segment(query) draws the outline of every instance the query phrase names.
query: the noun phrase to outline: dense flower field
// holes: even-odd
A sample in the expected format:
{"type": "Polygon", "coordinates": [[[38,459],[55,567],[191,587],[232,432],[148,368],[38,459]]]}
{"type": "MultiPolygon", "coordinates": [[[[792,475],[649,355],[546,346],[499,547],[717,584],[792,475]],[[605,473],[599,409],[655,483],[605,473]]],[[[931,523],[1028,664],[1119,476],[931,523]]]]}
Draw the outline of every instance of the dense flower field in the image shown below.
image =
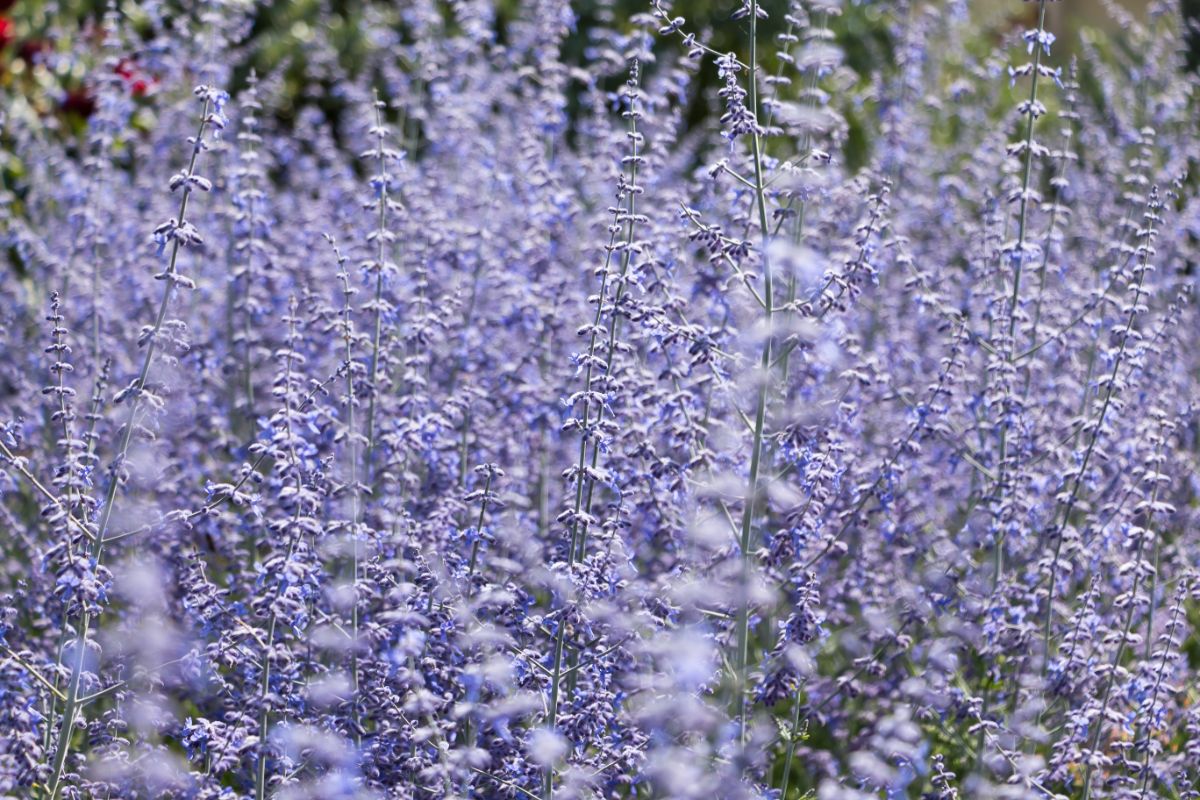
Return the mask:
{"type": "Polygon", "coordinates": [[[349,66],[338,49],[339,3],[303,35],[308,83],[247,68],[256,18],[250,2],[116,3],[103,18],[45,17],[60,45],[25,54],[0,109],[0,796],[18,798],[705,798],[962,798],[1200,798],[1200,507],[1196,277],[1200,251],[1200,80],[1184,68],[1185,23],[1173,2],[1119,22],[1120,34],[1056,42],[1046,22],[1050,0],[1006,0],[1019,26],[982,28],[963,1],[743,0],[725,13],[720,35],[658,0],[628,18],[602,3],[582,35],[568,0],[415,0],[359,7],[366,44],[349,66]],[[883,32],[888,63],[853,68],[851,15],[883,32]],[[67,117],[13,88],[37,83],[67,117]]]}

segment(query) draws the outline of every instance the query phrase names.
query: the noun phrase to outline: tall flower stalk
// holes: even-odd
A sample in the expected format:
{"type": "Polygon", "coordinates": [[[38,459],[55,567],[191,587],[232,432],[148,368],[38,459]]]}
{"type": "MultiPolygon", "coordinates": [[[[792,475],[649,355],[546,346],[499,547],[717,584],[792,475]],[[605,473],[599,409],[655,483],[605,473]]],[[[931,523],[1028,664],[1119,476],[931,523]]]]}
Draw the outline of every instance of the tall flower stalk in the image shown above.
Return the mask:
{"type": "MultiPolygon", "coordinates": [[[[1055,36],[1046,30],[1046,10],[1049,0],[1038,0],[1037,26],[1025,33],[1024,38],[1033,57],[1032,61],[1013,69],[1013,76],[1028,75],[1030,80],[1029,97],[1018,106],[1018,111],[1026,119],[1024,139],[1009,146],[1009,153],[1023,158],[1020,190],[1008,198],[1017,204],[1017,237],[1001,247],[1003,262],[1012,267],[1012,287],[1006,310],[1007,326],[1003,345],[996,357],[1004,360],[995,369],[1004,381],[999,423],[999,449],[996,485],[999,506],[1002,510],[1012,482],[1010,459],[1012,418],[1017,412],[1012,394],[1011,381],[1017,355],[1017,321],[1020,309],[1022,276],[1025,262],[1032,259],[1038,250],[1028,240],[1030,206],[1041,196],[1032,185],[1033,168],[1035,156],[1046,152],[1046,148],[1038,143],[1034,137],[1036,122],[1047,110],[1039,99],[1039,78],[1054,76],[1042,63],[1043,55],[1048,55],[1055,36]]],[[[993,587],[998,586],[1004,574],[1005,532],[1003,523],[995,538],[993,587]]]]}
{"type": "MultiPolygon", "coordinates": [[[[1116,606],[1126,611],[1118,636],[1116,649],[1106,671],[1098,709],[1090,727],[1090,735],[1084,757],[1085,766],[1082,781],[1082,800],[1091,800],[1095,770],[1102,757],[1099,748],[1109,721],[1109,710],[1117,680],[1122,671],[1122,664],[1133,643],[1133,629],[1138,609],[1146,602],[1154,603],[1154,599],[1144,597],[1143,580],[1148,577],[1153,568],[1147,563],[1148,549],[1159,535],[1155,529],[1155,519],[1163,510],[1159,503],[1160,482],[1155,480],[1149,497],[1137,507],[1145,525],[1131,525],[1127,534],[1134,547],[1133,557],[1126,571],[1132,576],[1129,590],[1116,598],[1116,606]]],[[[1153,445],[1154,451],[1147,468],[1157,475],[1157,468],[1162,465],[1165,435],[1159,432],[1153,445]]]]}
{"type": "MultiPolygon", "coordinates": [[[[365,308],[372,314],[371,331],[371,349],[366,374],[368,395],[363,448],[363,482],[369,491],[374,491],[378,482],[377,463],[379,442],[378,413],[382,392],[381,382],[384,371],[380,366],[384,357],[384,319],[392,308],[384,293],[386,282],[397,269],[389,257],[397,237],[390,228],[390,213],[397,208],[390,196],[391,175],[388,164],[400,161],[401,154],[387,145],[389,131],[382,114],[387,104],[376,97],[373,106],[375,123],[368,133],[374,140],[374,147],[364,153],[363,157],[374,161],[376,172],[371,179],[375,199],[369,207],[376,211],[377,227],[367,238],[374,249],[373,258],[366,263],[367,272],[373,278],[373,297],[365,308]]],[[[356,501],[355,512],[359,519],[351,534],[353,581],[351,617],[352,654],[351,661],[355,715],[358,716],[360,679],[359,660],[360,600],[358,596],[361,569],[363,529],[361,525],[362,510],[356,501]]],[[[353,381],[353,369],[347,371],[347,380],[353,381]]],[[[358,481],[354,480],[354,491],[358,497],[358,481]]],[[[347,401],[353,405],[353,396],[347,401]]]]}
{"type": "Polygon", "coordinates": [[[756,397],[749,468],[739,535],[739,546],[741,561],[741,584],[736,625],[735,678],[736,702],[735,709],[739,724],[739,739],[744,744],[746,740],[748,708],[746,695],[750,657],[749,627],[751,612],[749,596],[753,570],[753,535],[760,490],[760,474],[763,452],[774,338],[774,280],[769,251],[770,236],[760,127],[757,123],[758,98],[757,75],[757,27],[760,16],[766,16],[759,8],[758,0],[750,0],[748,8],[749,32],[748,74],[747,81],[751,122],[746,130],[750,137],[751,155],[753,162],[753,189],[758,220],[763,278],[762,303],[763,341],[760,352],[758,373],[755,377],[756,397]]]}
{"type": "MultiPolygon", "coordinates": [[[[226,124],[222,111],[229,95],[212,87],[199,85],[194,92],[204,103],[197,133],[190,140],[192,149],[187,169],[172,178],[169,185],[172,191],[182,190],[178,216],[157,228],[155,234],[161,244],[168,246],[170,251],[166,269],[154,277],[164,282],[162,296],[154,323],[141,338],[145,351],[138,375],[118,397],[129,401],[128,410],[116,452],[109,470],[109,481],[91,543],[89,557],[94,569],[101,565],[105,541],[122,481],[121,476],[132,441],[148,378],[170,303],[177,286],[190,288],[195,284],[177,270],[179,254],[183,246],[199,244],[202,240],[197,230],[187,219],[188,204],[193,190],[209,191],[211,183],[196,172],[199,155],[209,146],[204,134],[211,128],[219,132],[226,124]]],[[[69,680],[64,692],[63,711],[45,795],[50,800],[57,800],[63,787],[63,777],[74,738],[76,720],[81,712],[81,688],[91,627],[99,609],[90,609],[84,606],[72,632],[74,649],[69,680]]]]}
{"type": "Polygon", "coordinates": [[[302,340],[298,301],[294,296],[289,299],[284,322],[288,328],[284,344],[274,353],[278,366],[272,394],[282,401],[282,407],[270,419],[270,440],[262,446],[275,462],[283,515],[269,524],[270,531],[284,533],[286,552],[279,548],[264,561],[262,568],[267,587],[263,612],[268,618],[266,637],[262,647],[259,689],[259,744],[255,782],[255,800],[265,800],[268,795],[272,704],[278,701],[272,682],[277,676],[273,669],[283,616],[305,606],[305,598],[295,596],[304,583],[304,566],[296,558],[306,534],[312,535],[314,526],[304,520],[312,520],[322,500],[313,487],[308,466],[312,452],[302,433],[311,421],[303,418],[303,366],[306,360],[300,351],[302,340]]]}
{"type": "Polygon", "coordinates": [[[1112,358],[1112,368],[1104,383],[1104,393],[1094,424],[1089,425],[1090,433],[1079,464],[1069,475],[1070,490],[1059,495],[1061,512],[1051,534],[1052,548],[1047,579],[1043,631],[1044,671],[1048,670],[1051,654],[1054,607],[1065,529],[1079,500],[1091,460],[1095,453],[1115,396],[1124,382],[1120,376],[1130,343],[1136,335],[1134,327],[1139,314],[1145,311],[1145,278],[1153,269],[1150,259],[1154,251],[1153,243],[1157,235],[1155,226],[1162,223],[1160,213],[1162,206],[1157,187],[1151,191],[1147,209],[1143,215],[1144,226],[1139,233],[1141,241],[1137,249],[1138,262],[1132,270],[1131,293],[1124,326],[1119,332],[1119,342],[1112,358]]]}
{"type": "MultiPolygon", "coordinates": [[[[596,299],[596,311],[591,324],[581,329],[579,333],[588,335],[588,351],[577,360],[584,373],[583,389],[570,398],[572,406],[582,406],[582,412],[568,421],[563,428],[579,431],[580,439],[577,464],[566,474],[575,487],[572,507],[558,518],[567,525],[567,564],[574,565],[584,558],[589,527],[592,522],[591,508],[596,480],[601,476],[599,460],[604,434],[604,418],[607,401],[598,387],[606,384],[613,372],[622,301],[634,251],[637,216],[637,197],[642,191],[638,184],[638,167],[644,159],[638,154],[642,138],[637,125],[642,113],[638,108],[639,68],[635,61],[624,91],[626,107],[622,114],[628,125],[626,136],[630,150],[621,162],[629,173],[620,177],[603,267],[599,270],[600,284],[596,299]],[[614,275],[613,258],[618,251],[619,266],[614,275]],[[602,340],[607,342],[603,356],[597,348],[602,340]]],[[[564,616],[559,622],[554,635],[550,692],[547,715],[547,728],[556,731],[563,680],[567,622],[564,616]]],[[[543,793],[547,800],[554,796],[554,767],[547,766],[543,793]]]]}
{"type": "Polygon", "coordinates": [[[231,337],[241,343],[240,364],[234,369],[230,389],[235,405],[241,408],[247,432],[255,419],[255,377],[254,373],[256,308],[255,287],[260,278],[259,261],[264,246],[262,239],[266,226],[264,218],[265,176],[262,162],[263,155],[259,150],[262,140],[259,130],[259,118],[262,108],[258,100],[256,77],[252,72],[245,95],[239,102],[242,110],[241,127],[237,134],[239,165],[235,175],[237,182],[235,224],[240,234],[235,250],[238,256],[238,263],[234,269],[230,289],[232,310],[238,314],[238,332],[231,337]]]}

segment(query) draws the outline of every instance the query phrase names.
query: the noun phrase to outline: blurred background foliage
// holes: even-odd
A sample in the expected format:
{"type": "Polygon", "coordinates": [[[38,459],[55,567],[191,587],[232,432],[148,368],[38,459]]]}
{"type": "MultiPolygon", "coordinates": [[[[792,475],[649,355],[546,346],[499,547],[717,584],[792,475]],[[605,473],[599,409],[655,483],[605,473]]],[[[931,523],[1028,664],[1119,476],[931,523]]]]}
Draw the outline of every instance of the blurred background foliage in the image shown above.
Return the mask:
{"type": "MultiPolygon", "coordinates": [[[[113,69],[125,80],[131,95],[148,109],[141,123],[150,126],[159,77],[136,50],[115,66],[103,66],[99,58],[100,22],[107,0],[0,0],[0,114],[19,103],[43,119],[48,130],[79,134],[93,108],[89,87],[98,69],[113,69]],[[76,31],[70,39],[60,32],[76,31]]],[[[286,128],[304,105],[317,105],[335,122],[345,111],[332,80],[314,72],[305,54],[319,31],[336,52],[340,66],[352,76],[360,72],[377,40],[372,29],[382,19],[404,38],[404,3],[371,3],[364,0],[267,2],[243,1],[256,6],[252,24],[233,59],[236,93],[251,71],[282,77],[282,99],[273,112],[286,128]]],[[[886,10],[901,4],[856,0],[845,4],[844,14],[830,23],[857,81],[866,81],[894,66],[895,56],[886,10]]],[[[1048,24],[1059,39],[1055,57],[1066,60],[1083,36],[1091,36],[1108,47],[1122,47],[1121,14],[1144,16],[1148,0],[1067,0],[1051,4],[1048,24]]],[[[629,25],[635,15],[650,11],[651,0],[578,0],[574,3],[575,25],[564,45],[567,64],[586,65],[589,33],[597,24],[629,25]]],[[[740,23],[729,22],[737,3],[732,0],[681,0],[668,4],[672,14],[685,16],[689,29],[701,33],[717,52],[740,51],[746,42],[740,23]]],[[[978,51],[983,54],[1009,31],[1032,25],[1038,4],[1013,0],[970,0],[971,11],[978,23],[978,51]]],[[[844,155],[852,168],[866,162],[871,149],[861,118],[870,108],[839,108],[849,123],[844,155]]],[[[712,96],[718,81],[715,66],[706,58],[688,112],[691,123],[700,124],[713,110],[712,96]]],[[[1188,67],[1200,65],[1200,0],[1177,0],[1186,19],[1194,20],[1188,67]]],[[[502,41],[508,25],[521,14],[521,0],[498,0],[496,33],[502,41]]],[[[759,28],[765,43],[784,27],[784,0],[764,5],[771,15],[759,28]]],[[[138,0],[116,0],[116,6],[135,30],[149,28],[138,0]]],[[[191,2],[157,2],[158,12],[192,17],[203,5],[191,2]]],[[[679,48],[678,37],[664,37],[663,48],[679,48]]],[[[766,69],[775,70],[768,54],[766,69]]]]}

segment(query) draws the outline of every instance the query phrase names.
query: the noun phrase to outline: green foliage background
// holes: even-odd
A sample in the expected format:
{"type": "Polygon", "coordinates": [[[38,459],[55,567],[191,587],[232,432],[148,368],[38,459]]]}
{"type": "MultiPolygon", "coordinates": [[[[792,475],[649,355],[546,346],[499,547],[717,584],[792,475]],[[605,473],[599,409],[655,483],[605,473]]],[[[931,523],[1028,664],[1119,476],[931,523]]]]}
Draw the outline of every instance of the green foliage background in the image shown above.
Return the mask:
{"type": "MultiPolygon", "coordinates": [[[[320,30],[338,51],[341,66],[354,74],[364,62],[369,46],[364,0],[344,0],[330,4],[321,0],[260,3],[236,73],[240,81],[253,68],[263,75],[283,70],[295,106],[312,101],[336,112],[332,99],[317,92],[305,61],[305,46],[320,30]]],[[[0,91],[21,95],[37,104],[42,113],[62,112],[62,91],[80,88],[87,80],[87,64],[60,67],[54,75],[21,55],[31,42],[61,51],[71,48],[77,37],[62,36],[61,31],[76,31],[82,38],[94,30],[107,3],[103,0],[24,0],[1,12],[10,22],[14,38],[0,53],[0,91]]],[[[893,64],[892,44],[877,1],[847,3],[846,13],[832,24],[852,69],[864,78],[893,64]]],[[[720,52],[741,50],[746,39],[738,24],[728,21],[737,4],[728,0],[679,0],[671,5],[672,13],[686,17],[691,30],[711,32],[710,44],[720,52]]],[[[1119,29],[1097,0],[1066,0],[1051,7],[1050,26],[1060,40],[1060,52],[1068,53],[1083,28],[1101,26],[1111,35],[1119,35],[1119,29]]],[[[579,23],[567,43],[568,61],[584,64],[583,49],[588,29],[611,10],[619,23],[650,9],[650,0],[617,0],[613,4],[579,0],[573,4],[579,23]]],[[[1031,22],[1034,5],[1013,0],[972,0],[982,41],[993,40],[1003,30],[1031,22]]],[[[783,27],[784,0],[764,5],[771,15],[759,28],[766,41],[783,27]]],[[[499,0],[498,26],[502,29],[521,12],[521,0],[499,0]]],[[[117,6],[128,19],[136,21],[140,15],[136,0],[119,0],[117,6]]],[[[1176,0],[1184,13],[1200,21],[1200,0],[1176,0]]],[[[710,111],[700,91],[691,112],[696,123],[710,111]]],[[[715,68],[708,63],[700,74],[702,88],[716,86],[715,68]]],[[[1149,0],[1124,0],[1116,4],[1141,14],[1149,0]]],[[[181,15],[197,14],[198,3],[180,2],[174,6],[181,15]]],[[[1192,67],[1200,62],[1199,39],[1192,48],[1192,67]]],[[[392,4],[393,15],[398,21],[400,4],[392,4]]],[[[295,108],[282,108],[284,117],[293,115],[295,108]]],[[[857,155],[852,137],[850,158],[857,155]]]]}
{"type": "MultiPolygon", "coordinates": [[[[255,7],[253,22],[243,42],[229,54],[235,65],[230,92],[236,94],[251,71],[282,78],[282,94],[272,111],[281,127],[290,128],[304,106],[316,105],[334,122],[348,112],[331,79],[315,73],[307,58],[311,43],[319,34],[333,47],[342,70],[356,76],[371,62],[371,20],[384,20],[404,38],[409,36],[402,21],[403,3],[381,3],[368,0],[298,0],[265,2],[239,0],[255,7]]],[[[0,113],[35,114],[49,135],[80,136],[86,124],[87,86],[104,67],[99,58],[100,21],[109,0],[0,0],[0,15],[7,23],[6,43],[0,50],[0,113]],[[52,51],[65,56],[48,63],[41,55],[52,51]]],[[[844,13],[829,23],[860,87],[896,67],[894,48],[887,19],[898,3],[875,0],[856,0],[843,4],[844,13]]],[[[1100,49],[1130,49],[1119,26],[1101,0],[1063,0],[1050,6],[1049,27],[1057,34],[1056,60],[1063,64],[1083,36],[1092,36],[1100,49]]],[[[718,52],[743,52],[746,39],[743,23],[729,20],[738,0],[663,0],[673,14],[686,17],[688,30],[700,32],[718,52]]],[[[1037,4],[1016,0],[970,0],[976,34],[964,48],[983,58],[1010,32],[1033,25],[1037,4]]],[[[652,9],[652,0],[575,0],[576,25],[564,44],[564,62],[585,67],[589,32],[604,19],[614,19],[617,26],[632,26],[631,18],[652,9]]],[[[841,154],[851,170],[865,165],[873,152],[866,122],[876,111],[869,100],[856,106],[834,97],[833,101],[849,127],[841,154]]],[[[705,59],[689,102],[689,123],[702,126],[714,113],[718,76],[712,59],[705,59]]],[[[772,0],[764,5],[770,16],[759,25],[761,41],[770,43],[784,26],[786,0],[772,0]]],[[[1170,0],[1195,21],[1190,51],[1190,68],[1200,66],[1200,0],[1170,0]]],[[[116,0],[116,7],[135,31],[149,32],[149,24],[137,0],[116,0]]],[[[502,40],[509,25],[523,13],[522,0],[498,0],[497,33],[502,40]]],[[[24,168],[3,146],[3,130],[0,124],[0,181],[11,186],[24,168]]],[[[168,0],[160,8],[179,17],[196,17],[204,6],[185,0],[168,0]]],[[[153,91],[140,101],[143,107],[132,123],[145,131],[155,124],[153,91]]],[[[1112,0],[1111,4],[1135,14],[1144,14],[1149,0],[1112,0]]],[[[665,37],[655,45],[659,53],[682,46],[679,37],[665,37]]],[[[764,47],[767,73],[775,72],[771,46],[764,47]]],[[[917,7],[942,0],[909,0],[917,7]]],[[[1081,76],[1086,92],[1088,75],[1081,76]]]]}

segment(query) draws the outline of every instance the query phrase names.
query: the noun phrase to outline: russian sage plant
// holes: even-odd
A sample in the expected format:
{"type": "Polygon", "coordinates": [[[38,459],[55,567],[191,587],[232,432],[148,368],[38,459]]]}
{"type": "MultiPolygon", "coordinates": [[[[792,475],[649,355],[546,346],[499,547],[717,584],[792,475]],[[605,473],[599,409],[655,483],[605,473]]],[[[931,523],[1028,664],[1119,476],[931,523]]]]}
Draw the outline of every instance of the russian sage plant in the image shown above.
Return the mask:
{"type": "Polygon", "coordinates": [[[1200,434],[1194,291],[1200,255],[1200,82],[1186,52],[1195,24],[1185,3],[1154,0],[1138,13],[1101,3],[1102,27],[1066,25],[1083,0],[740,0],[731,4],[468,0],[271,5],[211,1],[0,6],[0,797],[58,798],[558,798],[853,800],[868,798],[1200,799],[1200,434]]]}

